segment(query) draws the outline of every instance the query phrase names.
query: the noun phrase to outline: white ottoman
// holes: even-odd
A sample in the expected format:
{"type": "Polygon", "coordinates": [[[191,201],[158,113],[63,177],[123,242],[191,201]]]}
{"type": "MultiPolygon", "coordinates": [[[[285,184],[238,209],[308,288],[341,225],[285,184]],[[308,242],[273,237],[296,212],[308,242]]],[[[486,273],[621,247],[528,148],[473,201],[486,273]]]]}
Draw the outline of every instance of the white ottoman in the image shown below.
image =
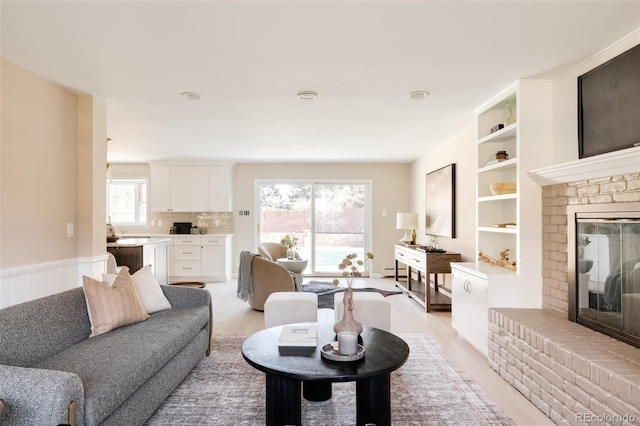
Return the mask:
{"type": "MultiPolygon", "coordinates": [[[[377,328],[389,332],[391,331],[390,322],[390,304],[381,293],[374,292],[353,292],[354,310],[353,315],[356,320],[366,326],[377,328]]],[[[334,317],[336,322],[342,319],[344,313],[343,302],[343,292],[334,294],[334,317]]]]}
{"type": "Polygon", "coordinates": [[[305,292],[273,292],[267,299],[264,305],[264,316],[265,328],[268,328],[285,324],[304,322],[317,322],[318,299],[316,294],[305,292]]]}

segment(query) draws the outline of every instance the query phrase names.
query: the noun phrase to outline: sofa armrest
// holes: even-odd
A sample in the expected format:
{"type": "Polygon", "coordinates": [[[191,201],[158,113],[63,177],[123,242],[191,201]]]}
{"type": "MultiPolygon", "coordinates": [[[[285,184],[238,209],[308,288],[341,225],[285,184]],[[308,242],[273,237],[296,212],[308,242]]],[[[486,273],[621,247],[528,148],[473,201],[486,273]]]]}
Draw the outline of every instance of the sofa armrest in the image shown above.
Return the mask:
{"type": "Polygon", "coordinates": [[[204,289],[189,287],[162,285],[161,287],[165,295],[169,300],[174,309],[181,308],[207,306],[209,310],[209,322],[208,326],[209,344],[206,353],[209,357],[211,350],[212,324],[212,306],[211,293],[204,289]]]}
{"type": "Polygon", "coordinates": [[[211,303],[211,293],[204,289],[190,287],[178,286],[162,285],[161,287],[165,295],[170,302],[173,308],[180,308],[191,307],[206,306],[211,303]]]}
{"type": "Polygon", "coordinates": [[[0,397],[4,402],[4,413],[0,421],[3,425],[24,424],[84,424],[84,390],[82,382],[79,376],[73,373],[51,370],[0,365],[0,397]]]}

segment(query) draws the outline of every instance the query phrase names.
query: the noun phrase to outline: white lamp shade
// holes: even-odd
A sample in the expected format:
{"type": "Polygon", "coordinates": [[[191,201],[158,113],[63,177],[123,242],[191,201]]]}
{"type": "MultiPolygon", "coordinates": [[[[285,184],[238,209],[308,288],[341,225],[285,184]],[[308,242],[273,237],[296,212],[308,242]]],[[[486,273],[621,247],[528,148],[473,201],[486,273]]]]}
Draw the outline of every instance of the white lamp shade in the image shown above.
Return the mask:
{"type": "Polygon", "coordinates": [[[397,213],[397,217],[396,226],[397,229],[405,229],[413,230],[418,228],[418,214],[414,213],[397,213]]]}

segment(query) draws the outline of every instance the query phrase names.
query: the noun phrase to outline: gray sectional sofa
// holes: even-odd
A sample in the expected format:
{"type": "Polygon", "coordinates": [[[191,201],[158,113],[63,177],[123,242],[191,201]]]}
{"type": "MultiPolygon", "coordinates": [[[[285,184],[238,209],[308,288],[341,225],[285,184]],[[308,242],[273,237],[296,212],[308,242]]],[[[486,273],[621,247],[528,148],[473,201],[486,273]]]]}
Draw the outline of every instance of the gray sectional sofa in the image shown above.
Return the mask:
{"type": "Polygon", "coordinates": [[[200,360],[210,352],[211,330],[211,296],[208,291],[194,288],[162,286],[162,290],[171,303],[173,309],[156,312],[147,320],[119,328],[98,336],[89,338],[91,327],[82,287],[0,310],[0,400],[4,401],[4,412],[0,417],[0,425],[57,425],[61,424],[96,425],[142,425],[200,360]]]}

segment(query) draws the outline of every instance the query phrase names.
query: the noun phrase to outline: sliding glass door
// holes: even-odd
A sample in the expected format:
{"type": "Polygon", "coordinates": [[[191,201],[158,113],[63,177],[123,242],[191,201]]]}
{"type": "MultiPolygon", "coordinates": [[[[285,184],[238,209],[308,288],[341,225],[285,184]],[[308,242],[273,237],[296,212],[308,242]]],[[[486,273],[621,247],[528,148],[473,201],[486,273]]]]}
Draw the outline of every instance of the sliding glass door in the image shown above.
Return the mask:
{"type": "Polygon", "coordinates": [[[288,234],[298,239],[297,250],[303,258],[309,259],[309,265],[305,273],[316,275],[338,275],[338,263],[349,253],[357,253],[362,260],[366,251],[370,251],[371,232],[370,185],[369,181],[337,182],[323,182],[260,181],[256,183],[257,225],[257,243],[268,241],[280,242],[283,236],[288,234]]]}

